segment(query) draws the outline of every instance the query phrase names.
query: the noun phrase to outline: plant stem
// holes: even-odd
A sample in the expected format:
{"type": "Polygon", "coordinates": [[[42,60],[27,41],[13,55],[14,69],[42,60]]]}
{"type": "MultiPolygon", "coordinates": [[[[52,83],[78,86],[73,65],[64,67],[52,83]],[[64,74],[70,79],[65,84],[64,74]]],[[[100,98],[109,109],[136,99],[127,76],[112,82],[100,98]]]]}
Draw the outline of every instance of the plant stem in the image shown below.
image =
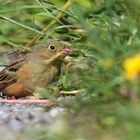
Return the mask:
{"type": "Polygon", "coordinates": [[[41,35],[43,35],[43,33],[31,27],[25,25],[14,20],[10,18],[0,15],[0,19],[1,18],[15,24],[21,27],[29,30],[37,33],[41,35]]]}
{"type": "Polygon", "coordinates": [[[79,89],[81,90],[68,91],[60,91],[60,94],[68,94],[66,95],[71,94],[79,94],[86,93],[86,89],[79,89]]]}
{"type": "Polygon", "coordinates": [[[17,100],[12,100],[2,99],[1,101],[0,99],[0,104],[44,104],[48,106],[54,106],[59,105],[57,103],[49,100],[41,100],[37,99],[31,100],[24,99],[26,100],[19,100],[21,99],[17,100]]]}
{"type": "MultiPolygon", "coordinates": [[[[52,26],[56,24],[58,20],[64,16],[64,13],[66,11],[73,5],[76,0],[68,0],[66,4],[64,6],[62,10],[63,11],[65,11],[63,12],[60,11],[56,16],[56,18],[51,21],[48,25],[49,26],[47,26],[42,30],[42,34],[43,33],[49,32],[48,31],[52,26]]],[[[39,35],[36,35],[26,46],[28,47],[32,47],[43,35],[43,34],[39,35]]]]}

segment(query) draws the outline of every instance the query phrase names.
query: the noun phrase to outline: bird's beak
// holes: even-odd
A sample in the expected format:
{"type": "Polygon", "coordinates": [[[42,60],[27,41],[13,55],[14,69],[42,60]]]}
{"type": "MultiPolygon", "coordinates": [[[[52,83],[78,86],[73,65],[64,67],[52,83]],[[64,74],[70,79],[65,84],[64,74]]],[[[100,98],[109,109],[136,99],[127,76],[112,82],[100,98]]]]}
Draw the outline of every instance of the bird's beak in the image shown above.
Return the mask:
{"type": "Polygon", "coordinates": [[[66,48],[62,50],[49,59],[43,61],[46,65],[51,63],[52,62],[58,59],[61,59],[62,57],[62,59],[67,55],[71,54],[72,51],[70,49],[66,48]]]}
{"type": "Polygon", "coordinates": [[[64,55],[68,55],[72,53],[72,51],[70,49],[66,48],[61,51],[64,55]]]}

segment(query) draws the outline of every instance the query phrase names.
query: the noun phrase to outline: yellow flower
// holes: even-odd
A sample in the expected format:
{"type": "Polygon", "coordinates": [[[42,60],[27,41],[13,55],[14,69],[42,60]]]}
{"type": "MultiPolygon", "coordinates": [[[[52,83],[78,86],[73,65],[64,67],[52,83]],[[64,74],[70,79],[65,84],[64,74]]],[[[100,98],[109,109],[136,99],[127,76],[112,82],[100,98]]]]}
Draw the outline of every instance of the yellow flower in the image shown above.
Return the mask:
{"type": "Polygon", "coordinates": [[[123,65],[125,70],[125,73],[124,74],[127,79],[132,80],[134,80],[139,77],[137,76],[140,76],[140,54],[137,55],[133,57],[128,58],[124,61],[123,65]]]}

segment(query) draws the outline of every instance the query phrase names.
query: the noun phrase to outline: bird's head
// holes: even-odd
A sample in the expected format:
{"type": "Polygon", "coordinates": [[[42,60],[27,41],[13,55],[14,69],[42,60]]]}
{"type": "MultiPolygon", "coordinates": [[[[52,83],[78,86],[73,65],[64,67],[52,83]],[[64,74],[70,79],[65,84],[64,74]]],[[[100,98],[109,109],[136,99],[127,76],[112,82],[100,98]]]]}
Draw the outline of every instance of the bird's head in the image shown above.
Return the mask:
{"type": "Polygon", "coordinates": [[[63,58],[71,53],[71,50],[66,47],[66,44],[63,43],[59,41],[55,40],[49,40],[47,43],[41,44],[37,47],[35,48],[34,53],[38,55],[35,56],[39,56],[42,60],[47,60],[45,61],[49,60],[53,61],[58,60],[62,60],[63,58]]]}

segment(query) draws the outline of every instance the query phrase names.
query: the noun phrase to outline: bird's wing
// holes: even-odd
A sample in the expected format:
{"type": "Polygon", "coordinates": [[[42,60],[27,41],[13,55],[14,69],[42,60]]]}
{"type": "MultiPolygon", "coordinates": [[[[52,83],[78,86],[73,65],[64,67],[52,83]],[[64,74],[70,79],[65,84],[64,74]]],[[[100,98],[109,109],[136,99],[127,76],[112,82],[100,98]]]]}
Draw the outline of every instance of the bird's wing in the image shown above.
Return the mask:
{"type": "Polygon", "coordinates": [[[23,64],[25,60],[25,57],[21,58],[15,61],[8,66],[4,69],[1,71],[0,72],[0,92],[5,88],[11,84],[15,82],[16,82],[16,73],[23,64]]]}

